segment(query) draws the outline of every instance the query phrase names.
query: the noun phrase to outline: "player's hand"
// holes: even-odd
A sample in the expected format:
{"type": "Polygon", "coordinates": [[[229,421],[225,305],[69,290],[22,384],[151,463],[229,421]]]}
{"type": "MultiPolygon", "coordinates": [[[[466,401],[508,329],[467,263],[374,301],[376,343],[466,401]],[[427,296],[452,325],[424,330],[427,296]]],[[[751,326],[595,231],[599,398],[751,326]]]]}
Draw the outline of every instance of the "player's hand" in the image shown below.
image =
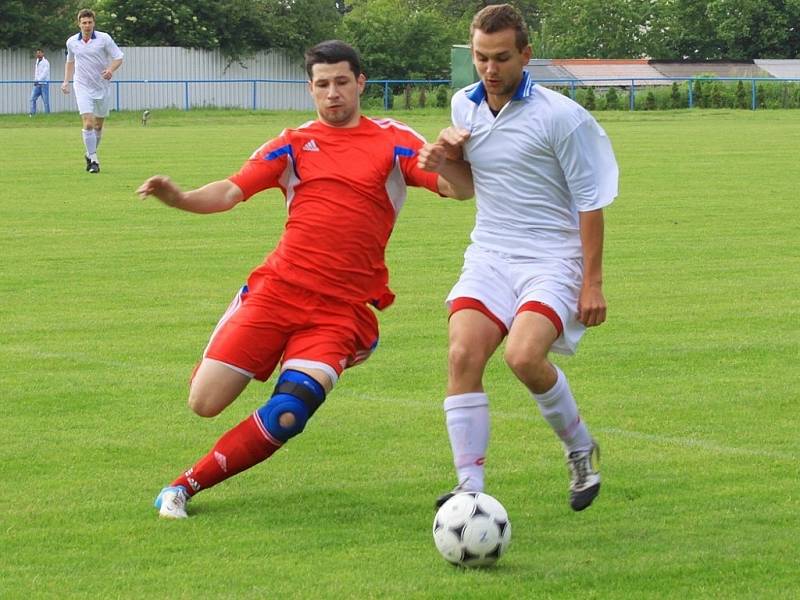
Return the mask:
{"type": "Polygon", "coordinates": [[[606,319],[606,314],[607,308],[605,299],[600,285],[584,285],[580,293],[578,307],[578,320],[587,327],[597,326],[603,323],[606,319]]]}
{"type": "Polygon", "coordinates": [[[109,69],[106,69],[102,71],[101,76],[102,78],[107,80],[111,80],[113,75],[113,71],[109,69]]]}
{"type": "Polygon", "coordinates": [[[175,207],[180,203],[183,195],[181,190],[169,177],[163,176],[153,176],[146,180],[135,192],[143,199],[149,196],[154,196],[167,205],[175,207]]]}
{"type": "Polygon", "coordinates": [[[69,90],[69,83],[67,82],[63,82],[61,85],[61,90],[65,95],[69,95],[70,91],[69,90]]]}
{"type": "Polygon", "coordinates": [[[443,144],[437,144],[426,143],[418,152],[418,165],[421,169],[433,172],[439,172],[447,160],[446,150],[443,144]]]}
{"type": "Polygon", "coordinates": [[[451,126],[441,131],[435,143],[440,145],[445,149],[447,158],[454,160],[463,160],[463,146],[470,136],[470,132],[464,129],[457,128],[451,126]]]}

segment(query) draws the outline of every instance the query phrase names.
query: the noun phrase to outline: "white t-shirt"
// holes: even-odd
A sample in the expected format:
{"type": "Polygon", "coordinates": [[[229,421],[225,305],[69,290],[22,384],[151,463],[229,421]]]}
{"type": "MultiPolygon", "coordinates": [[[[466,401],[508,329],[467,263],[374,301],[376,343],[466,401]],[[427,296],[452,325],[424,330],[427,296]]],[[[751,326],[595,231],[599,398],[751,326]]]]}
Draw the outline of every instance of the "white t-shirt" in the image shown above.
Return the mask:
{"type": "Polygon", "coordinates": [[[472,132],[464,148],[465,157],[471,164],[475,187],[477,210],[476,223],[471,235],[472,242],[483,248],[521,259],[552,257],[559,258],[582,258],[578,212],[595,210],[610,204],[618,193],[618,168],[611,144],[604,131],[588,112],[569,98],[534,83],[526,72],[514,96],[495,117],[487,104],[484,86],[480,81],[457,92],[452,99],[452,121],[455,126],[472,132]]]}
{"type": "Polygon", "coordinates": [[[70,37],[66,40],[67,56],[66,63],[75,62],[74,84],[76,95],[81,94],[96,99],[104,98],[111,82],[102,78],[101,74],[110,64],[112,60],[121,59],[124,55],[111,37],[104,32],[94,31],[88,42],[84,42],[81,33],[70,37]]]}
{"type": "Polygon", "coordinates": [[[49,81],[50,77],[50,67],[49,62],[46,58],[42,57],[41,59],[36,61],[35,66],[34,79],[36,83],[45,83],[49,81]]]}

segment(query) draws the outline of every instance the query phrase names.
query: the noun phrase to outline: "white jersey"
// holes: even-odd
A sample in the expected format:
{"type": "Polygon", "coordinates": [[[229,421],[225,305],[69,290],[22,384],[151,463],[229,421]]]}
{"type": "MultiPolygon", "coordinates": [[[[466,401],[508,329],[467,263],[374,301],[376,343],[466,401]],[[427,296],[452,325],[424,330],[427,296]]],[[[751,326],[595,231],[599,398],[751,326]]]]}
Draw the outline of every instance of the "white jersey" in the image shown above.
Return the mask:
{"type": "Polygon", "coordinates": [[[44,57],[37,60],[35,64],[34,79],[36,83],[47,83],[50,79],[50,65],[48,60],[44,57]]]}
{"type": "Polygon", "coordinates": [[[477,209],[476,224],[471,234],[473,243],[485,249],[519,259],[582,257],[578,213],[598,209],[610,204],[617,195],[618,168],[610,142],[604,131],[587,111],[568,97],[533,83],[526,71],[513,97],[495,117],[487,104],[485,88],[480,81],[455,93],[452,102],[452,118],[454,126],[469,130],[471,135],[464,147],[465,159],[470,162],[474,180],[477,209]]]}
{"type": "Polygon", "coordinates": [[[67,56],[66,63],[75,62],[74,84],[76,95],[83,95],[95,99],[105,98],[111,81],[102,78],[101,73],[108,68],[112,60],[121,59],[124,55],[111,37],[104,32],[94,31],[88,42],[84,42],[81,33],[72,36],[66,40],[67,56]]]}

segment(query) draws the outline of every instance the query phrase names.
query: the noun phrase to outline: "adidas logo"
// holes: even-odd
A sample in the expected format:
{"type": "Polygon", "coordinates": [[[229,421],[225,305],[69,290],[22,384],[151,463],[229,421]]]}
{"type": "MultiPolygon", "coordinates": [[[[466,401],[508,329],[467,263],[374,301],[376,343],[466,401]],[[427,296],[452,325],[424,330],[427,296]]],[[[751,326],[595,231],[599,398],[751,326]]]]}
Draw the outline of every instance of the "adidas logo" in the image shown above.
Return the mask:
{"type": "Polygon", "coordinates": [[[214,457],[219,465],[223,472],[227,472],[227,463],[225,455],[224,455],[217,451],[214,452],[214,457]]]}
{"type": "Polygon", "coordinates": [[[303,150],[308,151],[319,152],[320,150],[318,146],[315,141],[315,140],[312,139],[303,146],[303,150]]]}

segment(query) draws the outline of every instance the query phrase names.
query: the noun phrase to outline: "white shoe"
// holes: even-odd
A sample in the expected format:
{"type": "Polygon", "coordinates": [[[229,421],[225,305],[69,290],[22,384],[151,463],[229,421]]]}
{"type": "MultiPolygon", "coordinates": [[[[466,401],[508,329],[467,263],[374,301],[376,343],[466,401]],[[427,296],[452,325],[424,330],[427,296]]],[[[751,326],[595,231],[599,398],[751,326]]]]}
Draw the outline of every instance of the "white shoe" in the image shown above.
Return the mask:
{"type": "Polygon", "coordinates": [[[588,507],[599,493],[601,482],[599,471],[595,466],[593,458],[596,457],[599,463],[599,447],[593,440],[591,449],[585,451],[568,453],[567,458],[567,464],[571,475],[570,490],[570,505],[573,510],[580,511],[588,507]]]}
{"type": "Polygon", "coordinates": [[[472,483],[471,479],[469,477],[465,477],[457,486],[450,491],[439,496],[435,502],[435,508],[438,509],[454,496],[460,493],[466,492],[479,491],[472,483]]]}
{"type": "Polygon", "coordinates": [[[174,519],[187,518],[186,506],[190,498],[186,490],[183,486],[176,486],[172,487],[164,487],[155,500],[154,505],[159,511],[160,517],[174,519]]]}

